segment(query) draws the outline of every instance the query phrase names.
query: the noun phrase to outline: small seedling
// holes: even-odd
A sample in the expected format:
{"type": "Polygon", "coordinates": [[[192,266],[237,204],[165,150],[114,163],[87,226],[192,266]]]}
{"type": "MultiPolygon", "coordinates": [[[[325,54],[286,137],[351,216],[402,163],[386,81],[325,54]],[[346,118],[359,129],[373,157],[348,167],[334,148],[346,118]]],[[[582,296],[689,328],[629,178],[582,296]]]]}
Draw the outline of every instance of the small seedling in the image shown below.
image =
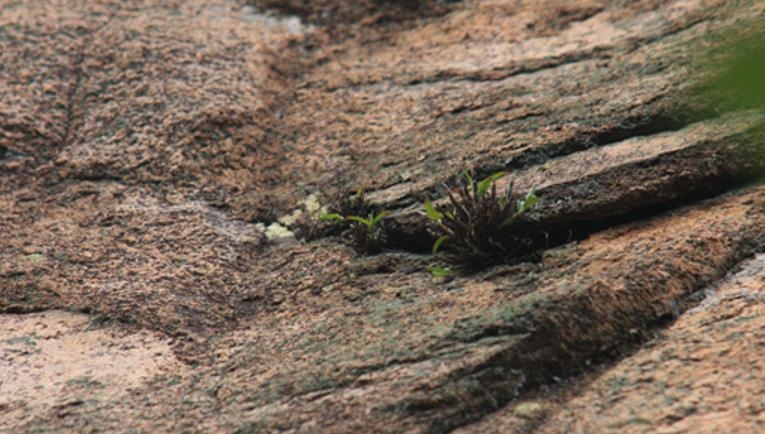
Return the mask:
{"type": "MultiPolygon", "coordinates": [[[[443,258],[458,269],[473,269],[492,264],[506,262],[528,252],[533,243],[532,237],[518,232],[512,225],[523,215],[537,205],[538,198],[533,187],[524,197],[515,199],[510,183],[503,196],[497,194],[496,182],[507,175],[503,172],[496,173],[478,182],[469,173],[464,172],[457,187],[451,190],[447,188],[449,203],[443,206],[437,206],[429,201],[424,202],[425,213],[431,223],[430,232],[436,239],[432,247],[432,253],[436,254],[443,250],[443,258]]],[[[453,269],[435,267],[430,269],[434,275],[441,276],[453,274],[453,269]]]]}
{"type": "Polygon", "coordinates": [[[454,270],[447,268],[435,266],[433,266],[428,268],[428,272],[429,270],[433,276],[438,277],[451,277],[456,275],[457,274],[454,270]]]}
{"type": "MultiPolygon", "coordinates": [[[[384,220],[390,212],[386,211],[375,212],[370,209],[366,217],[355,215],[344,215],[340,213],[328,213],[321,215],[319,220],[336,224],[349,223],[349,232],[353,247],[358,251],[362,253],[376,253],[380,251],[385,243],[386,239],[386,233],[384,225],[384,220]]],[[[369,209],[371,207],[364,197],[363,190],[359,189],[354,196],[349,201],[356,204],[357,208],[369,209]]]]}

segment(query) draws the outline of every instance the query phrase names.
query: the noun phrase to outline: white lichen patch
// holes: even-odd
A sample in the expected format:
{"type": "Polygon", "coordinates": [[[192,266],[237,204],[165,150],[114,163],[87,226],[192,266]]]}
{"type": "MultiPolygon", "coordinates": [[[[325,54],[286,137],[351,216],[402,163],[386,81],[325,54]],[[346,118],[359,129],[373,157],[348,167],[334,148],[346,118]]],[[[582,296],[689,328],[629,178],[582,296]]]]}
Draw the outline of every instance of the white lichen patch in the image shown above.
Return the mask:
{"type": "Polygon", "coordinates": [[[304,199],[305,210],[311,215],[316,217],[327,212],[327,206],[321,204],[316,193],[312,193],[304,199]]]}
{"type": "Polygon", "coordinates": [[[275,222],[266,227],[264,232],[266,237],[270,240],[282,240],[290,238],[294,238],[294,233],[284,226],[280,224],[275,222]]]}
{"type": "Polygon", "coordinates": [[[306,215],[313,219],[319,219],[319,217],[327,212],[327,206],[320,203],[318,195],[314,193],[307,196],[298,208],[294,209],[291,213],[279,217],[276,222],[267,225],[261,222],[255,224],[255,228],[266,236],[270,240],[278,240],[295,239],[294,233],[291,229],[299,219],[306,215]]]}
{"type": "Polygon", "coordinates": [[[279,218],[278,221],[282,226],[290,227],[306,213],[310,218],[317,219],[323,214],[327,213],[327,206],[320,203],[317,193],[312,193],[305,198],[301,205],[301,207],[294,210],[290,213],[279,218]]]}
{"type": "Polygon", "coordinates": [[[303,210],[297,209],[291,213],[281,217],[278,220],[283,226],[288,227],[292,226],[303,214],[303,210]]]}

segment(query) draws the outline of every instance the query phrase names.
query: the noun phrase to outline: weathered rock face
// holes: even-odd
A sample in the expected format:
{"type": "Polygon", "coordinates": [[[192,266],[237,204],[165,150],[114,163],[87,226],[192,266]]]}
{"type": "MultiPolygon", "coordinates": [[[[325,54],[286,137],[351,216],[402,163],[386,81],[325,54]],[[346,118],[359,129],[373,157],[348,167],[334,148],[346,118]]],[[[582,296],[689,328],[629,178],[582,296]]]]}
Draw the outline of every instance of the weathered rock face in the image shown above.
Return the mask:
{"type": "Polygon", "coordinates": [[[397,432],[677,432],[764,431],[765,337],[763,256],[765,249],[765,115],[762,110],[699,96],[699,54],[725,59],[716,44],[731,34],[741,37],[761,31],[765,5],[760,1],[584,1],[380,2],[166,1],[0,2],[0,431],[397,432]],[[421,201],[443,199],[439,186],[465,168],[483,175],[511,169],[507,181],[524,191],[536,185],[541,203],[522,223],[528,230],[543,234],[541,258],[445,280],[432,278],[421,201]],[[272,236],[299,229],[338,192],[362,186],[375,205],[392,211],[387,249],[377,256],[360,256],[335,236],[321,233],[309,242],[272,236]]]}

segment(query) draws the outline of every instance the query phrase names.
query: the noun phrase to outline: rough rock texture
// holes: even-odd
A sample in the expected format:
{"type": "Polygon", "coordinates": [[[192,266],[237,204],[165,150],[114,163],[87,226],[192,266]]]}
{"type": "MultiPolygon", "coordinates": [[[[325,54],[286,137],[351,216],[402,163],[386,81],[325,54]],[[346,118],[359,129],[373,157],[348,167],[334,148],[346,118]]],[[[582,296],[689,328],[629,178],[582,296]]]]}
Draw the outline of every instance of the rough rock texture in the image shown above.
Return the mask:
{"type": "Polygon", "coordinates": [[[761,396],[765,383],[758,380],[763,367],[763,319],[762,290],[765,286],[765,257],[761,254],[746,261],[721,282],[705,289],[699,304],[684,314],[672,325],[658,334],[648,345],[614,366],[604,367],[574,383],[564,385],[569,390],[557,394],[567,396],[567,400],[548,395],[531,397],[524,402],[513,403],[477,424],[456,431],[462,433],[499,433],[532,430],[543,433],[590,432],[759,432],[765,429],[761,396]]]}
{"type": "Polygon", "coordinates": [[[683,0],[666,1],[285,1],[0,1],[0,430],[18,432],[656,432],[756,432],[764,429],[763,315],[765,230],[765,112],[721,98],[712,101],[696,91],[715,70],[699,70],[700,58],[725,65],[719,42],[761,31],[765,8],[761,1],[683,0]],[[533,261],[502,265],[446,280],[428,274],[430,240],[421,211],[422,199],[444,200],[440,184],[454,179],[465,168],[484,175],[507,169],[517,189],[537,187],[541,204],[520,223],[539,237],[540,255],[533,261]],[[361,256],[312,219],[340,193],[361,186],[376,205],[392,211],[386,250],[375,256],[361,256]],[[313,236],[310,241],[294,239],[290,231],[313,236]]]}
{"type": "Polygon", "coordinates": [[[0,322],[0,330],[3,338],[0,342],[0,364],[3,374],[0,393],[11,399],[3,403],[3,415],[0,430],[11,431],[38,415],[48,413],[64,418],[72,408],[83,405],[82,396],[86,396],[111,401],[130,400],[130,389],[139,387],[154,376],[176,373],[187,370],[173,355],[167,341],[145,331],[131,332],[118,325],[100,324],[84,315],[57,311],[50,311],[22,316],[4,316],[0,322]]]}
{"type": "Polygon", "coordinates": [[[763,368],[765,319],[762,290],[765,286],[765,257],[761,254],[743,264],[742,268],[719,285],[708,289],[700,305],[688,312],[651,344],[634,355],[625,363],[619,363],[592,384],[588,391],[570,402],[563,411],[545,423],[540,432],[603,431],[632,426],[627,431],[682,432],[723,432],[735,429],[745,432],[759,432],[765,429],[765,408],[761,398],[765,392],[765,384],[757,379],[763,368]],[[580,417],[588,411],[597,412],[602,415],[600,420],[580,417]]]}

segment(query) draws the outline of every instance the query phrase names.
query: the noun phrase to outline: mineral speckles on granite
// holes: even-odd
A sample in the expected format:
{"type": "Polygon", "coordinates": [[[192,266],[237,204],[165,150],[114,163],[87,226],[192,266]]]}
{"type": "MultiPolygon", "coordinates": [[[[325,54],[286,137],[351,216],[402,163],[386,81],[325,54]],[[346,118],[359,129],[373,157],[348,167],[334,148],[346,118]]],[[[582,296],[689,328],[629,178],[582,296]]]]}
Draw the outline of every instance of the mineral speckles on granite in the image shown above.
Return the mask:
{"type": "Polygon", "coordinates": [[[764,4],[715,0],[403,2],[303,0],[200,1],[110,0],[50,2],[0,0],[0,316],[0,430],[67,432],[442,432],[458,427],[466,432],[568,431],[699,430],[705,420],[721,430],[757,432],[761,375],[758,280],[743,275],[718,287],[717,297],[688,312],[684,296],[714,283],[758,246],[763,234],[763,190],[755,182],[745,188],[737,176],[758,165],[753,152],[761,144],[746,134],[763,120],[742,112],[715,119],[675,116],[672,96],[693,84],[691,54],[683,48],[723,32],[749,33],[764,4]],[[426,269],[431,257],[401,250],[363,258],[331,236],[299,243],[291,233],[325,210],[322,198],[342,189],[364,187],[378,207],[397,210],[391,222],[409,227],[404,216],[465,168],[493,173],[510,167],[518,183],[547,183],[537,219],[542,226],[574,217],[603,224],[586,239],[549,250],[539,261],[498,267],[448,281],[432,279],[426,269]],[[640,341],[633,355],[618,352],[621,341],[662,334],[655,342],[640,341]],[[705,202],[689,192],[714,185],[705,202]],[[615,211],[626,212],[624,225],[611,228],[615,211]],[[650,201],[660,216],[635,213],[650,201]]]}

